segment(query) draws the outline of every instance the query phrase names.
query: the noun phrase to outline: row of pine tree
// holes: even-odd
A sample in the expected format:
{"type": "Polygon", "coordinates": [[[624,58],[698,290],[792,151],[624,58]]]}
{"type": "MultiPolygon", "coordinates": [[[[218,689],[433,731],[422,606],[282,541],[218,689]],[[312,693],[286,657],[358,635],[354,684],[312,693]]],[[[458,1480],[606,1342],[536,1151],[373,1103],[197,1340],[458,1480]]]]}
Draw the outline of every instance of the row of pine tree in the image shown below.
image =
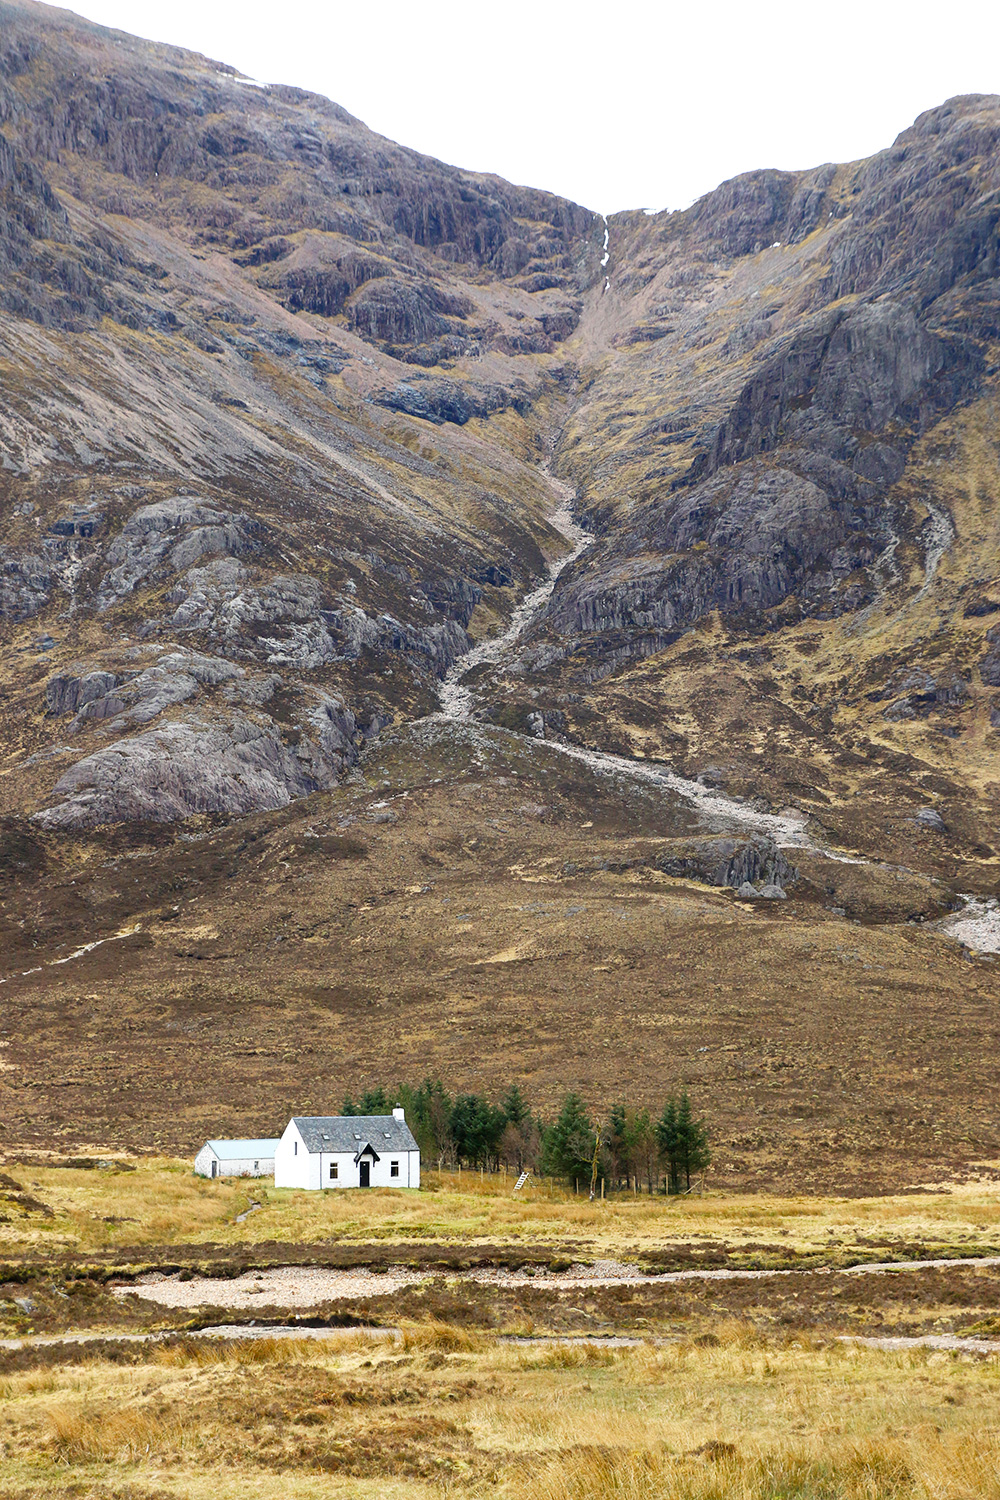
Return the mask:
{"type": "Polygon", "coordinates": [[[592,1120],[579,1094],[567,1093],[556,1117],[548,1121],[533,1111],[515,1083],[496,1105],[476,1093],[450,1095],[438,1080],[425,1079],[419,1086],[402,1085],[388,1092],[384,1087],[367,1088],[356,1102],[348,1096],[342,1108],[345,1115],[388,1114],[395,1103],[402,1104],[424,1161],[442,1167],[459,1165],[493,1171],[503,1168],[519,1172],[529,1169],[573,1183],[589,1191],[592,1181],[602,1182],[606,1191],[624,1187],[676,1193],[689,1191],[711,1162],[706,1124],[694,1115],[687,1093],[668,1098],[658,1119],[647,1109],[617,1103],[604,1120],[592,1120]]]}

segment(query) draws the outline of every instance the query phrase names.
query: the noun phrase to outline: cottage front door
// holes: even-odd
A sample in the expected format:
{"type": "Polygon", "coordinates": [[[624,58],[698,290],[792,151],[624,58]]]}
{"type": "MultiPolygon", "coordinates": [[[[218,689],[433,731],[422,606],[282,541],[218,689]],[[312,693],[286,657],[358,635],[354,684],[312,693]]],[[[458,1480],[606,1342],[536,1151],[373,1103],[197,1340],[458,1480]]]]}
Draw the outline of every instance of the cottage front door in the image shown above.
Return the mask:
{"type": "Polygon", "coordinates": [[[366,1160],[362,1160],[359,1164],[359,1187],[366,1188],[370,1186],[370,1163],[366,1160]]]}

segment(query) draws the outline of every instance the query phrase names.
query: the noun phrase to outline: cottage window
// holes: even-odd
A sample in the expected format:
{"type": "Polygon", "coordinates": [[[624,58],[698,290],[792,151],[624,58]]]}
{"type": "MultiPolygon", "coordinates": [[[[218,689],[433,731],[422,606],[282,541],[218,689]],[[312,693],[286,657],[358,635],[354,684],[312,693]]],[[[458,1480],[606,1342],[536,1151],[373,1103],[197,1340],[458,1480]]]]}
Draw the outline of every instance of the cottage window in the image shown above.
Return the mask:
{"type": "Polygon", "coordinates": [[[399,1160],[392,1160],[390,1167],[390,1174],[391,1178],[399,1178],[399,1160]]]}
{"type": "Polygon", "coordinates": [[[297,1156],[297,1142],[296,1140],[293,1144],[293,1154],[297,1156]]]}
{"type": "Polygon", "coordinates": [[[337,1180],[339,1176],[339,1171],[338,1164],[332,1162],[329,1167],[329,1176],[331,1180],[337,1180]]]}
{"type": "Polygon", "coordinates": [[[256,1174],[259,1170],[259,1161],[255,1160],[254,1163],[254,1171],[256,1174]]]}

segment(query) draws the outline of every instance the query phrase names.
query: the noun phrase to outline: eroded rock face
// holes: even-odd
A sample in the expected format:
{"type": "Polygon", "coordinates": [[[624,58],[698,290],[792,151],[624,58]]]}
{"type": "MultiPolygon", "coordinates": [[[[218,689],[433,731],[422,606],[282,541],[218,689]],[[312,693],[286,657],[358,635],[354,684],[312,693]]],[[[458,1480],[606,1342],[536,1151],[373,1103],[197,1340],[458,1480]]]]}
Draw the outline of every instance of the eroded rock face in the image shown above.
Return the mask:
{"type": "MultiPolygon", "coordinates": [[[[611,222],[612,281],[627,310],[613,342],[620,352],[598,371],[590,400],[601,414],[627,403],[646,422],[571,426],[564,459],[583,489],[598,538],[585,561],[559,579],[545,626],[612,670],[631,656],[644,656],[713,610],[761,629],[778,606],[821,619],[859,610],[902,577],[894,555],[918,530],[904,478],[916,445],[944,416],[977,397],[992,370],[991,332],[1000,317],[996,191],[1000,188],[1000,97],[968,96],[922,116],[894,147],[852,168],[823,167],[808,173],[754,172],[726,183],[682,214],[616,216],[611,222]],[[659,411],[651,394],[658,379],[669,393],[659,411]],[[627,472],[627,505],[613,482],[627,472]]],[[[934,501],[946,513],[947,493],[934,501]]]]}
{"type": "Polygon", "coordinates": [[[790,469],[753,464],[738,470],[721,470],[661,511],[651,513],[643,529],[617,544],[615,557],[598,570],[591,570],[589,555],[550,607],[549,622],[560,632],[658,631],[661,636],[680,630],[716,608],[727,614],[769,609],[795,591],[803,605],[834,614],[870,599],[871,587],[845,591],[839,586],[883,551],[890,537],[889,516],[868,515],[863,507],[836,502],[813,480],[790,469]]]}
{"type": "MultiPolygon", "coordinates": [[[[834,461],[853,463],[867,452],[858,441],[859,433],[881,433],[892,427],[920,431],[974,387],[983,365],[976,352],[943,339],[921,323],[913,307],[885,300],[823,315],[746,383],[732,411],[718,427],[711,450],[700,466],[711,471],[804,438],[834,461]]],[[[897,466],[893,479],[902,471],[901,455],[897,466]]],[[[872,478],[877,482],[883,476],[877,468],[872,478]]]]}
{"type": "Polygon", "coordinates": [[[50,564],[46,559],[35,554],[0,546],[0,619],[18,621],[30,618],[45,608],[55,585],[50,564]]]}
{"type": "MultiPolygon", "coordinates": [[[[334,785],[345,766],[354,763],[366,736],[350,711],[337,701],[322,696],[309,713],[310,735],[292,734],[290,744],[273,723],[262,724],[238,714],[212,728],[195,722],[174,722],[115,743],[82,759],[59,778],[53,793],[64,800],[37,813],[36,820],[45,829],[77,829],[124,822],[176,822],[194,814],[215,814],[229,818],[287,805],[288,801],[334,785]]],[[[367,733],[377,733],[378,724],[367,727],[367,733]]]]}
{"type": "Polygon", "coordinates": [[[695,879],[715,886],[740,888],[747,885],[756,890],[756,886],[777,888],[783,894],[783,887],[794,883],[798,877],[796,870],[770,837],[758,835],[749,839],[715,838],[696,841],[688,845],[669,849],[655,859],[655,866],[666,874],[682,878],[695,879]]]}
{"type": "Polygon", "coordinates": [[[119,679],[115,673],[103,671],[93,671],[80,676],[56,676],[46,684],[45,699],[47,712],[54,715],[60,715],[73,713],[97,700],[105,698],[117,685],[119,679]]]}
{"type": "Polygon", "coordinates": [[[98,590],[98,607],[103,610],[119,599],[131,593],[141,584],[173,572],[180,572],[208,558],[220,556],[237,557],[250,554],[261,531],[260,523],[243,514],[228,512],[211,503],[191,497],[179,497],[140,507],[130,518],[106,551],[104,559],[107,569],[98,590]]]}
{"type": "Polygon", "coordinates": [[[491,414],[512,407],[523,410],[528,406],[527,398],[508,388],[430,379],[402,382],[378,398],[381,405],[439,425],[446,422],[464,425],[473,417],[485,418],[491,414]]]}
{"type": "Polygon", "coordinates": [[[446,293],[435,287],[416,282],[405,282],[392,278],[381,278],[364,284],[350,304],[349,317],[351,326],[364,336],[374,341],[396,344],[422,343],[436,336],[456,331],[456,323],[466,318],[472,309],[467,299],[446,293]]]}
{"type": "MultiPolygon", "coordinates": [[[[342,237],[335,270],[350,291],[361,285],[375,258],[366,250],[352,254],[351,239],[367,245],[399,242],[411,251],[423,250],[446,264],[459,262],[513,276],[530,263],[561,267],[574,239],[593,224],[594,214],[551,195],[446,166],[380,138],[330,100],[293,88],[251,89],[230,70],[175,51],[168,60],[143,43],[119,34],[112,44],[101,28],[9,4],[4,7],[5,56],[0,59],[0,83],[12,136],[30,135],[33,155],[44,163],[74,152],[116,179],[114,211],[128,210],[169,221],[187,214],[162,187],[173,179],[195,188],[206,237],[239,254],[244,264],[266,267],[288,255],[288,236],[305,228],[342,237]],[[7,76],[19,78],[19,91],[5,88],[7,76]]],[[[29,209],[56,216],[60,211],[37,166],[29,179],[17,157],[17,141],[4,141],[0,158],[0,192],[6,179],[17,185],[29,209]]],[[[325,317],[341,309],[344,294],[325,270],[322,276],[290,275],[286,292],[325,317]]]]}

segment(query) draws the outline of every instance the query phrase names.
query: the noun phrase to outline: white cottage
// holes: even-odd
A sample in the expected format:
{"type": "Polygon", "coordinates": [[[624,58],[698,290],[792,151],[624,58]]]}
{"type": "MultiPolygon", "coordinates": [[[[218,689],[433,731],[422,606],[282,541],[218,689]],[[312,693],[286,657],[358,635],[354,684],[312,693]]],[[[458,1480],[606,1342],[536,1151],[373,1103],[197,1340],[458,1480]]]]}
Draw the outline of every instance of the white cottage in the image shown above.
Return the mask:
{"type": "Polygon", "coordinates": [[[276,1137],[239,1140],[208,1140],[195,1157],[194,1167],[197,1174],[213,1178],[227,1176],[270,1176],[274,1173],[275,1152],[279,1142],[276,1137]]]}
{"type": "Polygon", "coordinates": [[[405,1120],[404,1110],[397,1105],[389,1116],[292,1117],[276,1147],[274,1159],[275,1187],[326,1189],[384,1186],[418,1189],[420,1182],[420,1150],[405,1120]]]}

